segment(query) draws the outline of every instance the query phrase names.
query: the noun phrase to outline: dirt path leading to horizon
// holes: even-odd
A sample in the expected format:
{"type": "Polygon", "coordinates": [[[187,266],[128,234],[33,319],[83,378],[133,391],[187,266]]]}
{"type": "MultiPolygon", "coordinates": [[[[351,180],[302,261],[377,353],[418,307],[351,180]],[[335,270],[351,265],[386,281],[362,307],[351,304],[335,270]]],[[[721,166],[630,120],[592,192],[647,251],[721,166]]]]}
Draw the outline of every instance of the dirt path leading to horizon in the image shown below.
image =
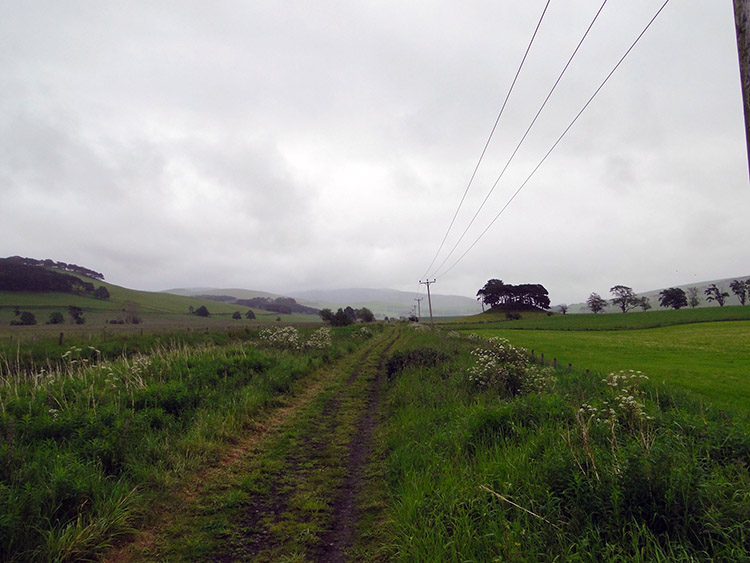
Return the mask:
{"type": "Polygon", "coordinates": [[[221,464],[204,474],[193,487],[186,487],[180,506],[174,507],[159,529],[142,533],[139,540],[121,550],[108,561],[276,561],[280,560],[340,562],[384,559],[377,554],[383,545],[376,538],[384,504],[384,480],[378,474],[379,468],[374,439],[380,416],[384,364],[389,350],[398,337],[396,330],[375,337],[327,370],[325,375],[312,383],[287,406],[273,411],[253,438],[237,445],[221,464]]]}

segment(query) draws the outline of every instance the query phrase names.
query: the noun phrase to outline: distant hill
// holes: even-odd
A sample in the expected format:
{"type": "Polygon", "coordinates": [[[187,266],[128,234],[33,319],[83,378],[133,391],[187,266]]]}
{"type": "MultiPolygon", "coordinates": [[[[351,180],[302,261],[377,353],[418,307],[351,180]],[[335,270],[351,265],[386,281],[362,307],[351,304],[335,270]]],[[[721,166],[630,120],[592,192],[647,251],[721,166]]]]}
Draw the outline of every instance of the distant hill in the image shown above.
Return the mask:
{"type": "MultiPolygon", "coordinates": [[[[371,310],[380,318],[384,316],[395,317],[408,316],[416,304],[415,293],[388,289],[351,288],[334,290],[313,290],[294,292],[293,297],[311,306],[322,308],[337,308],[349,305],[355,308],[367,307],[371,310]]],[[[471,315],[481,312],[481,305],[475,299],[467,297],[432,293],[432,302],[433,314],[438,317],[471,315]]],[[[426,296],[419,296],[424,298],[420,303],[422,316],[427,318],[429,311],[426,296]]]]}
{"type": "MultiPolygon", "coordinates": [[[[328,308],[335,309],[348,306],[355,308],[367,307],[380,319],[386,316],[398,318],[409,315],[416,304],[414,293],[388,289],[351,288],[347,289],[323,290],[312,290],[293,292],[287,296],[295,299],[299,304],[316,309],[328,308]]],[[[471,315],[481,312],[481,305],[475,299],[461,296],[436,294],[432,293],[433,314],[438,317],[471,315]]],[[[170,289],[166,292],[187,296],[216,296],[223,299],[227,296],[234,297],[240,301],[257,297],[266,297],[277,300],[281,295],[266,292],[241,289],[200,288],[188,289],[170,289]]],[[[426,295],[421,303],[421,312],[423,317],[427,317],[429,313],[426,295]]]]}
{"type": "MultiPolygon", "coordinates": [[[[727,299],[727,305],[738,305],[740,304],[737,298],[732,292],[729,285],[734,279],[743,280],[750,278],[749,274],[736,277],[692,283],[675,286],[687,292],[688,288],[695,287],[698,289],[698,296],[700,300],[698,307],[718,307],[719,305],[715,302],[710,302],[706,300],[705,290],[709,285],[714,284],[731,295],[727,299]]],[[[643,292],[636,292],[639,297],[645,297],[649,298],[653,310],[660,309],[659,302],[659,293],[668,288],[660,288],[662,289],[651,290],[643,292]]],[[[591,313],[585,303],[581,303],[569,304],[568,314],[591,313]]],[[[620,309],[616,306],[611,305],[611,296],[608,292],[607,295],[601,294],[601,297],[605,299],[610,303],[604,311],[604,313],[621,313],[620,309]]],[[[559,305],[551,308],[554,311],[558,310],[559,305]]],[[[636,310],[640,311],[642,309],[638,308],[636,310]]]]}

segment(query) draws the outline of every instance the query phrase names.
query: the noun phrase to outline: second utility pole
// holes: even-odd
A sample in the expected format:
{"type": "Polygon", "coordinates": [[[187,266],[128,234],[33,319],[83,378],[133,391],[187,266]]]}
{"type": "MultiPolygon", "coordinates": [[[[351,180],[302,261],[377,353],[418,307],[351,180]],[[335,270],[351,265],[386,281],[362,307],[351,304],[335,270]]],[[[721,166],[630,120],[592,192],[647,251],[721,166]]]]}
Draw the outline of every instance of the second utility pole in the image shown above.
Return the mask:
{"type": "Polygon", "coordinates": [[[431,324],[434,328],[434,323],[433,319],[431,303],[430,288],[430,284],[436,283],[436,279],[430,280],[429,279],[425,281],[424,282],[420,280],[419,283],[422,284],[426,285],[427,289],[428,301],[430,316],[430,320],[431,324]]]}

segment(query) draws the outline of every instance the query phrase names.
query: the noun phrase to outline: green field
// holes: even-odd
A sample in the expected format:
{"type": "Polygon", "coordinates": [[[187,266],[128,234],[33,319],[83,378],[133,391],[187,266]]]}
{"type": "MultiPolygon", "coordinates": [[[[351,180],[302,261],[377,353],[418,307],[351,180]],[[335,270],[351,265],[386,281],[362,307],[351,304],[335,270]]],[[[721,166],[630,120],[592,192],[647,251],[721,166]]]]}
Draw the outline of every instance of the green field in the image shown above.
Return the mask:
{"type": "Polygon", "coordinates": [[[105,300],[97,299],[90,296],[66,293],[0,292],[0,339],[11,338],[23,340],[47,336],[56,336],[61,332],[87,335],[107,330],[110,334],[140,332],[163,332],[173,330],[202,329],[216,330],[272,323],[300,323],[321,322],[317,316],[298,314],[282,314],[253,308],[256,320],[247,320],[244,316],[249,308],[239,305],[156,292],[137,291],[102,282],[96,282],[109,290],[110,298],[105,300]],[[31,326],[11,326],[11,321],[17,320],[16,309],[33,313],[38,324],[31,326]],[[140,324],[113,324],[109,323],[123,317],[124,310],[134,308],[141,320],[140,324]],[[72,325],[67,312],[70,305],[81,307],[86,321],[83,325],[72,325]],[[65,324],[47,325],[50,314],[56,311],[65,316],[65,324]],[[212,316],[205,318],[189,314],[189,308],[197,309],[205,305],[212,316]],[[243,315],[241,320],[232,320],[232,314],[237,310],[243,315]]]}
{"type": "Polygon", "coordinates": [[[460,325],[462,329],[485,337],[496,336],[507,338],[513,345],[525,347],[539,357],[544,354],[546,361],[551,362],[556,358],[560,367],[570,364],[577,370],[589,370],[605,374],[623,369],[642,370],[654,382],[689,390],[715,405],[747,411],[750,407],[750,321],[735,319],[750,315],[750,307],[728,307],[721,309],[661,311],[622,315],[574,315],[533,318],[487,324],[460,325]]]}

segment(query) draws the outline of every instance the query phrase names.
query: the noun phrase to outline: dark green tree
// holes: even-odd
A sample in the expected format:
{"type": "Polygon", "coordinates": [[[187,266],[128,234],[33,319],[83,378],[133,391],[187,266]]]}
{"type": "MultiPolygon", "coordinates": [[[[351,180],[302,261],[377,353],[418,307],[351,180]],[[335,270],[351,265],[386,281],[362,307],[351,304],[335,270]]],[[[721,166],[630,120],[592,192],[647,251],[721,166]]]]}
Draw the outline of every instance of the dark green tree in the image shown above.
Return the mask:
{"type": "Polygon", "coordinates": [[[235,320],[240,320],[242,319],[242,315],[240,311],[236,311],[232,314],[232,318],[235,320]]]}
{"type": "Polygon", "coordinates": [[[198,309],[195,310],[194,314],[203,317],[207,317],[211,316],[205,305],[201,305],[198,309]]]}
{"type": "Polygon", "coordinates": [[[357,318],[363,322],[368,323],[373,322],[375,319],[374,315],[372,311],[366,307],[361,308],[356,310],[356,314],[357,318]]]}
{"type": "Polygon", "coordinates": [[[47,324],[60,324],[64,323],[64,317],[62,313],[58,311],[57,311],[50,313],[49,318],[47,322],[47,324]]]}
{"type": "Polygon", "coordinates": [[[32,312],[24,311],[20,313],[19,320],[15,320],[11,321],[11,325],[36,325],[37,323],[35,316],[32,312]]]}
{"type": "Polygon", "coordinates": [[[249,320],[253,320],[256,319],[255,313],[250,309],[248,309],[248,310],[245,314],[245,318],[249,320]]]}
{"type": "Polygon", "coordinates": [[[692,308],[697,307],[700,303],[700,299],[698,296],[699,292],[698,287],[692,286],[687,289],[688,304],[692,308]]]}
{"type": "Polygon", "coordinates": [[[643,311],[646,311],[652,308],[649,297],[644,296],[640,298],[639,299],[639,305],[643,311]]]}
{"type": "Polygon", "coordinates": [[[680,288],[673,287],[663,290],[659,294],[660,307],[670,307],[677,310],[678,309],[688,306],[688,300],[685,291],[680,288]]]}
{"type": "Polygon", "coordinates": [[[334,326],[346,326],[352,324],[354,321],[351,315],[341,308],[340,307],[334,315],[331,324],[334,326]]]}
{"type": "Polygon", "coordinates": [[[639,299],[632,289],[632,288],[622,285],[616,285],[611,288],[610,291],[615,297],[611,298],[611,303],[619,307],[623,313],[627,313],[630,310],[640,305],[639,299]]]}
{"type": "Polygon", "coordinates": [[[707,296],[707,301],[716,301],[719,305],[719,306],[723,307],[727,298],[729,297],[729,293],[725,292],[722,288],[718,288],[715,284],[710,284],[703,293],[707,296]]]}
{"type": "Polygon", "coordinates": [[[70,305],[68,308],[68,313],[71,318],[71,323],[76,324],[85,324],[85,319],[83,315],[83,310],[79,307],[70,305]]]}
{"type": "Polygon", "coordinates": [[[740,280],[734,279],[730,284],[730,288],[734,294],[738,297],[740,304],[744,306],[746,304],[748,293],[750,290],[750,280],[740,280]]]}
{"type": "Polygon", "coordinates": [[[110,298],[110,294],[108,290],[105,286],[100,285],[93,293],[93,297],[105,300],[110,298]]]}
{"type": "Polygon", "coordinates": [[[591,310],[594,314],[598,313],[603,312],[608,303],[598,293],[592,292],[592,294],[588,297],[586,302],[587,308],[591,310]]]}
{"type": "Polygon", "coordinates": [[[330,308],[324,308],[319,311],[319,315],[324,322],[327,322],[333,324],[334,313],[333,312],[330,308]]]}

